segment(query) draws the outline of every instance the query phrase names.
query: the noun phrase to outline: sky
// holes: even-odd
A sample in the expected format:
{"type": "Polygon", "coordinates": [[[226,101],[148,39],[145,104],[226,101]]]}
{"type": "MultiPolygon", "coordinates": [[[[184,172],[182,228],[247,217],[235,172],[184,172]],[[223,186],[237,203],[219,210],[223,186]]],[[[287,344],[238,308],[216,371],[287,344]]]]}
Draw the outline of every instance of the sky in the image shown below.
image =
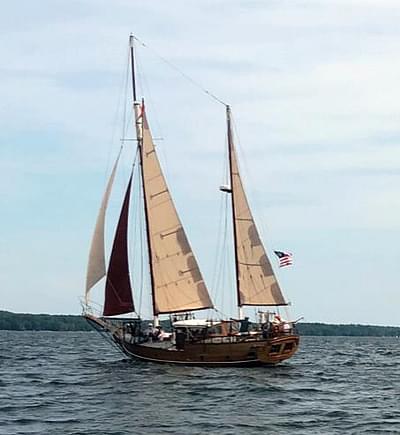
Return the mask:
{"type": "MultiPolygon", "coordinates": [[[[235,300],[216,292],[214,269],[218,247],[221,195],[217,189],[223,180],[226,143],[224,107],[202,91],[199,84],[232,106],[242,174],[254,214],[268,251],[287,250],[294,254],[294,266],[279,270],[276,259],[270,256],[294,318],[302,316],[309,322],[353,323],[399,325],[400,290],[398,277],[400,254],[400,128],[399,117],[400,85],[400,2],[388,0],[270,1],[247,0],[161,1],[51,0],[4,2],[0,19],[0,223],[0,310],[40,313],[80,313],[89,244],[106,179],[121,144],[129,33],[133,32],[150,48],[137,47],[139,93],[145,96],[149,120],[172,194],[211,294],[229,314],[235,300]]],[[[126,143],[107,222],[112,225],[117,213],[133,155],[133,142],[126,143]]],[[[112,227],[106,240],[109,249],[112,227]]]]}

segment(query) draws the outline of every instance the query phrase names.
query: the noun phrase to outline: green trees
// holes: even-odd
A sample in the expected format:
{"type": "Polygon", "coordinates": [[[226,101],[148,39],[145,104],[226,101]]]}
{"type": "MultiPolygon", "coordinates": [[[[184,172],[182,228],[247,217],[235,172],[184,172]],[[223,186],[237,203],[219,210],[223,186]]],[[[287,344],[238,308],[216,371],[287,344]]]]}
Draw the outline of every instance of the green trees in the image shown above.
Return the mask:
{"type": "MultiPolygon", "coordinates": [[[[0,330],[10,330],[21,331],[28,330],[41,331],[45,330],[50,331],[88,331],[92,330],[84,318],[78,315],[59,315],[37,314],[14,313],[6,311],[0,311],[0,330]]],[[[348,324],[344,325],[317,323],[300,323],[296,325],[300,335],[307,336],[396,336],[400,336],[400,327],[348,324]]]]}
{"type": "Polygon", "coordinates": [[[400,336],[400,327],[365,325],[348,324],[344,325],[336,324],[312,323],[298,323],[298,330],[301,335],[326,336],[400,336]]]}
{"type": "Polygon", "coordinates": [[[14,330],[19,331],[30,330],[67,331],[87,331],[91,330],[90,326],[87,323],[81,316],[73,315],[59,315],[37,314],[13,313],[5,311],[0,311],[0,330],[14,330]]]}

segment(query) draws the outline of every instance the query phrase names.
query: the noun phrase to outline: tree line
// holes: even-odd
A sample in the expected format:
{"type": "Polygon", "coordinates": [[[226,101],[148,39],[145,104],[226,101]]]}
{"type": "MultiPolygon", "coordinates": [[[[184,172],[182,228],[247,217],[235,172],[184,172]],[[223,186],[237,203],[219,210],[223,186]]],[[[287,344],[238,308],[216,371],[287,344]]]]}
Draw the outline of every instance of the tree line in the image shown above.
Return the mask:
{"type": "Polygon", "coordinates": [[[300,335],[308,336],[365,336],[388,337],[400,337],[400,327],[368,325],[348,324],[335,324],[313,323],[299,323],[297,326],[300,335]]]}
{"type": "MultiPolygon", "coordinates": [[[[91,331],[92,329],[83,317],[78,315],[60,315],[38,314],[14,313],[6,311],[0,311],[0,330],[27,331],[91,331]]],[[[306,323],[299,323],[297,327],[299,334],[305,336],[376,336],[380,337],[389,336],[395,336],[400,337],[400,327],[367,325],[343,324],[306,323]]]]}
{"type": "Polygon", "coordinates": [[[50,331],[89,331],[92,329],[83,317],[76,315],[60,315],[38,314],[14,313],[6,311],[0,311],[0,330],[29,331],[41,331],[45,330],[50,331]]]}

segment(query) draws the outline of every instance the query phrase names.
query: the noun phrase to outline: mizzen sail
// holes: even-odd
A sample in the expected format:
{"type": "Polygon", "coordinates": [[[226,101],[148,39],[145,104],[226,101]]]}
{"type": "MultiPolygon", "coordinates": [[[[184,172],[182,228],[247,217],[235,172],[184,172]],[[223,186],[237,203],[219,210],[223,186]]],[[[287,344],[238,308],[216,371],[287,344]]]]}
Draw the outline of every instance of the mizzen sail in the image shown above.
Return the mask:
{"type": "Polygon", "coordinates": [[[125,195],[117,228],[113,244],[107,275],[105,291],[105,301],[103,311],[103,315],[108,316],[122,314],[134,311],[132,292],[129,273],[128,254],[128,226],[129,208],[132,179],[133,174],[131,174],[125,195]]]}
{"type": "Polygon", "coordinates": [[[234,226],[235,252],[238,292],[238,305],[286,305],[285,301],[255,224],[243,186],[239,171],[238,162],[233,140],[230,119],[230,110],[228,106],[227,110],[228,124],[228,139],[230,162],[232,203],[234,226]]]}
{"type": "Polygon", "coordinates": [[[91,244],[87,269],[86,286],[86,302],[87,302],[89,291],[98,281],[106,275],[104,237],[105,217],[110,195],[116,172],[121,152],[120,152],[115,162],[103,196],[101,206],[97,217],[96,224],[91,244]]]}
{"type": "Polygon", "coordinates": [[[153,308],[154,314],[169,313],[196,310],[214,307],[193,253],[177,213],[160,166],[143,106],[142,111],[142,169],[144,189],[144,194],[147,210],[148,235],[151,249],[151,256],[153,291],[153,308]]]}

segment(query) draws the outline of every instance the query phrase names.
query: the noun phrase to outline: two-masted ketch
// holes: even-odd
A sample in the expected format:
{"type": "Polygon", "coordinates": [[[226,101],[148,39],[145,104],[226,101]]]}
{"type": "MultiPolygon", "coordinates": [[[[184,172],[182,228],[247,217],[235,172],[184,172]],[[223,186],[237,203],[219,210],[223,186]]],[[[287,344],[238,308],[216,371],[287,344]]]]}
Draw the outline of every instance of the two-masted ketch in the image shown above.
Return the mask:
{"type": "Polygon", "coordinates": [[[150,277],[152,306],[154,318],[152,324],[136,315],[129,272],[128,243],[129,205],[133,178],[131,172],[115,234],[107,272],[105,262],[104,234],[106,210],[117,169],[119,156],[114,166],[103,197],[91,245],[87,274],[84,316],[91,325],[109,337],[127,356],[144,361],[207,366],[243,366],[267,364],[275,364],[291,357],[297,350],[299,341],[294,322],[284,321],[276,314],[276,307],[287,305],[257,230],[241,180],[232,131],[230,106],[226,108],[230,185],[220,189],[231,197],[236,292],[239,311],[238,319],[195,319],[194,311],[212,309],[214,306],[174,204],[159,162],[148,122],[144,100],[138,101],[136,93],[135,76],[134,37],[130,36],[130,49],[135,125],[140,171],[140,186],[143,198],[147,255],[149,260],[148,270],[150,277]],[[102,315],[94,315],[89,305],[89,291],[105,276],[105,300],[102,315]],[[243,306],[269,307],[267,312],[259,311],[259,321],[250,323],[243,313],[243,306]],[[166,333],[160,328],[159,315],[170,315],[171,331],[166,333]],[[130,319],[115,317],[127,313],[133,313],[130,319]]]}

